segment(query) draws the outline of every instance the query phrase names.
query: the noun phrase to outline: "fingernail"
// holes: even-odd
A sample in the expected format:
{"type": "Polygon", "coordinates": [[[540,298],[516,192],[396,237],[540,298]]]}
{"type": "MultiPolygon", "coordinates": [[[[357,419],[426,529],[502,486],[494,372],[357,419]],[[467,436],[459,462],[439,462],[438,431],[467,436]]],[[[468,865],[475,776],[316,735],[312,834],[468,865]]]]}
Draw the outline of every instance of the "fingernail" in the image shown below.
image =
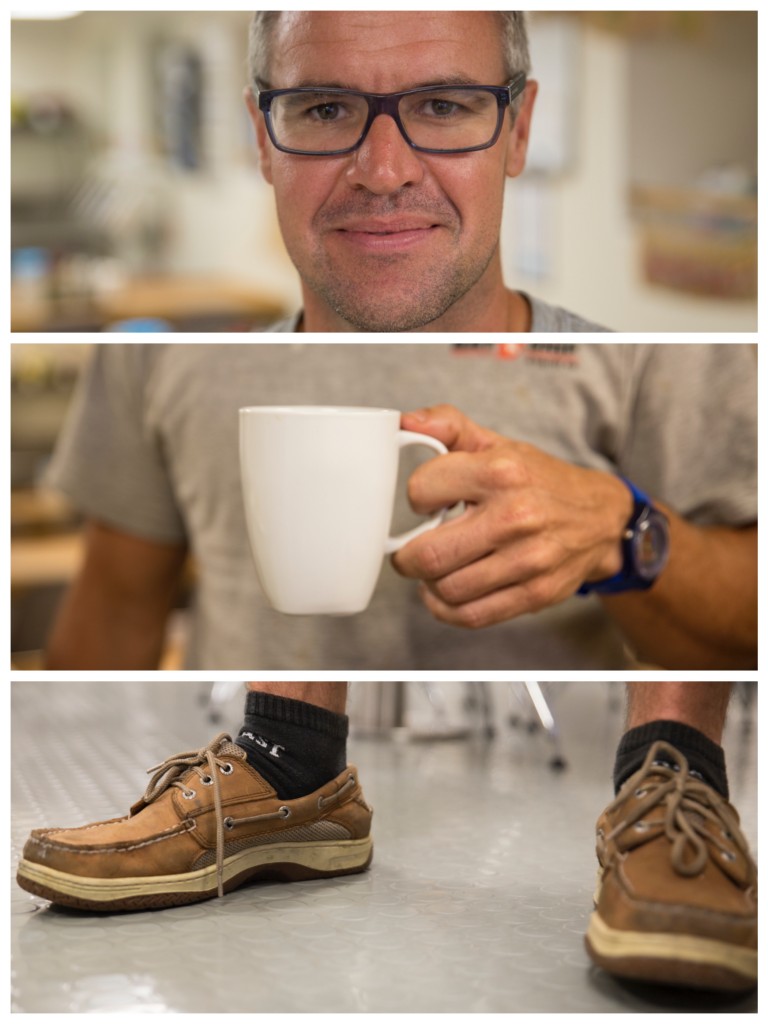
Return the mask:
{"type": "Polygon", "coordinates": [[[426,422],[429,418],[428,411],[425,409],[420,409],[405,414],[418,422],[426,422]]]}

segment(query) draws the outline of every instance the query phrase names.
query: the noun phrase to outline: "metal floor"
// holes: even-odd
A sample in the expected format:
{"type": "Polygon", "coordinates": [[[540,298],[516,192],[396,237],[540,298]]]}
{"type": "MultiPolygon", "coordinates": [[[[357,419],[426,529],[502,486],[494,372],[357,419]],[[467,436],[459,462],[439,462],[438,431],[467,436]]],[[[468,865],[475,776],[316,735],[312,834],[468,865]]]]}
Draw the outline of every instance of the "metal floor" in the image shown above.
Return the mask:
{"type": "MultiPolygon", "coordinates": [[[[375,857],[369,873],[339,880],[251,885],[220,900],[169,910],[105,916],[57,909],[12,885],[12,1009],[16,1012],[663,1012],[756,1011],[756,995],[736,1000],[617,982],[591,966],[581,945],[594,883],[593,823],[610,796],[610,769],[622,719],[620,683],[552,683],[553,705],[560,720],[569,769],[558,775],[547,768],[549,752],[544,737],[505,727],[491,744],[480,738],[432,743],[352,738],[349,758],[358,764],[367,798],[375,809],[375,857]]],[[[12,683],[13,793],[13,871],[28,829],[42,825],[72,825],[124,812],[145,788],[145,770],[173,753],[203,744],[220,729],[210,724],[199,701],[200,683],[162,680],[146,683],[22,681],[12,683]]],[[[751,843],[757,837],[756,738],[741,707],[733,707],[726,740],[732,795],[751,843]]],[[[239,695],[225,706],[226,725],[237,730],[242,699],[239,695]]]]}

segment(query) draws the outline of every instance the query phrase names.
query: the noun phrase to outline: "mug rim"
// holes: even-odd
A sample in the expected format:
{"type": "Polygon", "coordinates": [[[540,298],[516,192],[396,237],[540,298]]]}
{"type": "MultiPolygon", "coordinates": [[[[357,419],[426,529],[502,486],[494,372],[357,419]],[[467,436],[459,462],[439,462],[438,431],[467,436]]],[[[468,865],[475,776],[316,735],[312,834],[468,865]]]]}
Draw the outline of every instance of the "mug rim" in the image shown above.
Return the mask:
{"type": "Polygon", "coordinates": [[[329,416],[333,415],[364,416],[380,416],[384,414],[394,414],[400,417],[400,412],[394,409],[379,407],[304,405],[256,405],[239,408],[240,415],[251,414],[273,414],[277,413],[301,416],[329,416]]]}

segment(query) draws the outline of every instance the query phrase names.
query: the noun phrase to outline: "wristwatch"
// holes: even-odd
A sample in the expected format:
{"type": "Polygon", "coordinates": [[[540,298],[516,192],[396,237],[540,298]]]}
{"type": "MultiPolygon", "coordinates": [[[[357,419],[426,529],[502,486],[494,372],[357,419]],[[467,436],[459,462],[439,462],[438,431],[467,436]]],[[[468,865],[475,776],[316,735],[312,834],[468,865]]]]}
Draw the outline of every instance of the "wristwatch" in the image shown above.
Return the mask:
{"type": "Polygon", "coordinates": [[[632,590],[643,590],[651,587],[667,564],[669,553],[669,525],[667,517],[653,505],[652,500],[626,478],[620,478],[629,489],[633,497],[633,510],[621,539],[623,558],[623,566],[619,573],[607,579],[593,582],[586,582],[578,589],[577,594],[614,594],[632,590]]]}

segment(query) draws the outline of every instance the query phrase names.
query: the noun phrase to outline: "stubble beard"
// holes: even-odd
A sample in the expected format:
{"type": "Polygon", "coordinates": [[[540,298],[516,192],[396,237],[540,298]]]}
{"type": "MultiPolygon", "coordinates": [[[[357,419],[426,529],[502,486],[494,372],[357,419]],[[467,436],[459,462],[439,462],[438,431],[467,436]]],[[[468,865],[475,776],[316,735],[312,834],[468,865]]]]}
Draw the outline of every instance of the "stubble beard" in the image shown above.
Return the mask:
{"type": "Polygon", "coordinates": [[[308,273],[302,273],[303,282],[338,316],[358,332],[399,332],[418,331],[442,317],[477,284],[491,261],[495,250],[491,248],[480,261],[461,256],[448,265],[437,265],[417,269],[408,278],[408,258],[400,256],[377,257],[372,268],[361,267],[359,275],[354,281],[342,277],[326,254],[314,260],[308,273]],[[398,272],[399,282],[391,287],[386,284],[387,271],[398,272]]]}
{"type": "Polygon", "coordinates": [[[397,332],[418,331],[437,321],[473,288],[483,275],[498,249],[498,237],[481,239],[470,253],[466,252],[460,212],[448,199],[433,196],[381,197],[357,195],[319,211],[313,224],[315,243],[311,248],[298,247],[290,254],[302,280],[303,286],[354,330],[361,332],[397,332]],[[353,266],[348,255],[340,260],[324,242],[345,219],[368,214],[405,214],[418,211],[441,226],[448,235],[448,245],[440,244],[436,255],[402,253],[363,255],[353,266]]]}

